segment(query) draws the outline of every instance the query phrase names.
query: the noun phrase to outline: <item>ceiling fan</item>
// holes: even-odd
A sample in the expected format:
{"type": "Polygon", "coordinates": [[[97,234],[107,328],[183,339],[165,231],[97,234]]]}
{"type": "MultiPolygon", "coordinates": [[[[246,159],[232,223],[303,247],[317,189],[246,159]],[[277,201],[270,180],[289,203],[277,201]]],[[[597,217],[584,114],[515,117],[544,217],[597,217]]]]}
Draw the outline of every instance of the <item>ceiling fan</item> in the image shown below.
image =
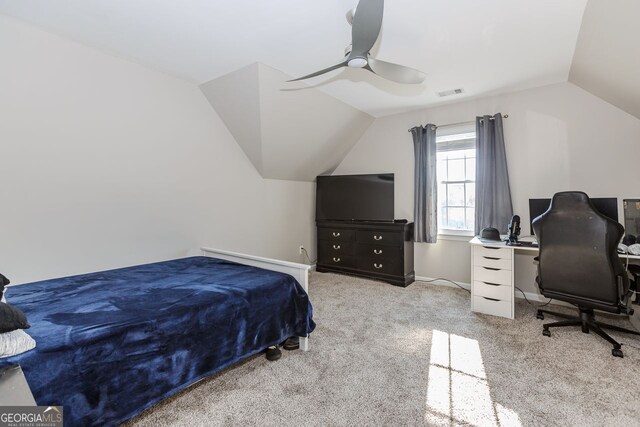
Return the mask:
{"type": "Polygon", "coordinates": [[[352,42],[345,51],[345,57],[339,64],[290,81],[298,81],[318,76],[343,67],[362,68],[391,81],[406,84],[418,84],[423,82],[426,75],[420,71],[407,67],[375,59],[370,56],[370,51],[378,39],[381,29],[384,10],[384,0],[361,0],[356,8],[347,12],[347,20],[352,27],[352,42]]]}

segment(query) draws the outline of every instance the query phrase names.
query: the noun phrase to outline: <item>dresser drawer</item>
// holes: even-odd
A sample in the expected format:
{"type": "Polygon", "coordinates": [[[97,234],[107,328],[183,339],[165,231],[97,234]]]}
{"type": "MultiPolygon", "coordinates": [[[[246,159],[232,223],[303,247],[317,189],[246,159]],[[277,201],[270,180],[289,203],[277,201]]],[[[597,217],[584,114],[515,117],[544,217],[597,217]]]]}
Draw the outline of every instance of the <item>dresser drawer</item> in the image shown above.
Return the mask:
{"type": "Polygon", "coordinates": [[[400,245],[404,241],[402,233],[396,232],[371,231],[365,230],[367,231],[357,231],[356,236],[356,240],[360,243],[364,244],[387,245],[400,245]]]}
{"type": "Polygon", "coordinates": [[[512,260],[509,258],[501,258],[494,256],[499,254],[482,255],[478,252],[474,252],[474,265],[477,266],[493,268],[505,270],[512,270],[512,260]]]}
{"type": "Polygon", "coordinates": [[[340,229],[324,228],[318,228],[318,240],[337,241],[343,242],[355,240],[355,231],[353,230],[340,229]]]}
{"type": "Polygon", "coordinates": [[[513,287],[506,285],[496,285],[487,283],[480,281],[474,281],[472,291],[474,296],[480,296],[495,299],[507,301],[513,301],[513,287]]]}
{"type": "Polygon", "coordinates": [[[489,299],[485,297],[473,295],[473,304],[472,309],[473,311],[491,315],[505,317],[509,318],[513,318],[512,313],[512,302],[508,301],[489,299]]]}
{"type": "Polygon", "coordinates": [[[356,258],[352,256],[338,255],[324,254],[320,254],[318,261],[318,263],[324,265],[329,266],[351,268],[355,268],[357,264],[356,262],[356,258]]]}
{"type": "Polygon", "coordinates": [[[509,270],[497,269],[487,268],[489,267],[474,266],[474,281],[486,282],[494,284],[512,286],[512,272],[509,270]]]}
{"type": "Polygon", "coordinates": [[[395,275],[399,275],[403,273],[403,271],[400,258],[396,258],[384,259],[379,260],[367,257],[359,257],[358,260],[357,267],[359,270],[366,271],[374,273],[378,273],[395,275]]]}
{"type": "Polygon", "coordinates": [[[513,252],[512,249],[504,247],[498,248],[487,246],[475,246],[474,251],[475,256],[483,256],[496,258],[503,259],[512,259],[513,252]]]}
{"type": "Polygon", "coordinates": [[[381,245],[370,245],[362,244],[358,243],[355,247],[355,251],[356,255],[374,260],[389,258],[402,258],[402,251],[401,247],[393,247],[381,245]]]}
{"type": "Polygon", "coordinates": [[[355,241],[338,241],[318,240],[318,252],[319,256],[328,256],[330,257],[338,255],[353,255],[354,253],[355,241]]]}

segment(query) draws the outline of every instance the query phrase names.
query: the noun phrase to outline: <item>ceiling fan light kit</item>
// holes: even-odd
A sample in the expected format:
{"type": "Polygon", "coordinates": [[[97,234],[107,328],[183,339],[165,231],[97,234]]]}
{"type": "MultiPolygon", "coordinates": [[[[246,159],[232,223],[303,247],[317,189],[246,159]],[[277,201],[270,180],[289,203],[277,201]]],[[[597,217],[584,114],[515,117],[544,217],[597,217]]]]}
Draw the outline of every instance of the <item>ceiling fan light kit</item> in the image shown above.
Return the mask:
{"type": "Polygon", "coordinates": [[[426,77],[424,73],[408,67],[379,60],[370,57],[370,52],[380,35],[384,10],[384,0],[360,0],[357,7],[347,12],[346,17],[352,28],[352,41],[345,51],[345,59],[341,63],[314,73],[288,81],[290,82],[303,80],[321,75],[334,70],[345,67],[364,69],[388,80],[404,84],[421,84],[426,77]]]}
{"type": "Polygon", "coordinates": [[[362,68],[368,65],[368,63],[367,59],[359,57],[358,57],[350,59],[347,63],[348,67],[355,68],[362,68]]]}

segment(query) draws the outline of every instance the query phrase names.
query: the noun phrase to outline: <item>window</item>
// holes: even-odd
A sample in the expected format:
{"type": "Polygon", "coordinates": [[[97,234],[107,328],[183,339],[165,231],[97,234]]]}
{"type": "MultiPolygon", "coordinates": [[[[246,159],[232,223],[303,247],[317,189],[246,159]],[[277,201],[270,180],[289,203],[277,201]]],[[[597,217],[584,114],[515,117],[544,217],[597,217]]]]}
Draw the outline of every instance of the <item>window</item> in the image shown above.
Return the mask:
{"type": "Polygon", "coordinates": [[[438,199],[438,233],[443,234],[460,234],[464,235],[473,234],[475,214],[475,178],[476,160],[475,137],[475,123],[438,128],[436,141],[437,145],[438,199]]]}

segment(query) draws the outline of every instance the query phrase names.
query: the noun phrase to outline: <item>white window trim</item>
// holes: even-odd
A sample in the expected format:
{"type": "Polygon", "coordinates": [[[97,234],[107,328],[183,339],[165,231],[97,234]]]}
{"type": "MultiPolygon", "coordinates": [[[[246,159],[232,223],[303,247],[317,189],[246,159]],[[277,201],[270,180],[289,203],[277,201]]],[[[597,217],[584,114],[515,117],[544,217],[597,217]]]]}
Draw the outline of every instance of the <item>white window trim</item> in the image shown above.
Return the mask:
{"type": "Polygon", "coordinates": [[[475,237],[474,232],[470,231],[464,230],[465,235],[460,230],[439,230],[437,238],[438,240],[447,241],[454,241],[469,242],[471,238],[475,237]],[[449,231],[461,232],[460,234],[448,234],[449,231]]]}
{"type": "Polygon", "coordinates": [[[438,234],[440,235],[455,236],[474,236],[474,230],[469,230],[451,229],[443,228],[438,230],[438,234]]]}
{"type": "MultiPolygon", "coordinates": [[[[437,127],[441,135],[436,137],[436,144],[465,139],[475,138],[475,122],[471,121],[472,122],[463,123],[458,125],[437,127]]],[[[467,241],[469,237],[474,237],[475,233],[474,230],[463,230],[442,228],[438,227],[438,239],[444,240],[467,241]]]]}

